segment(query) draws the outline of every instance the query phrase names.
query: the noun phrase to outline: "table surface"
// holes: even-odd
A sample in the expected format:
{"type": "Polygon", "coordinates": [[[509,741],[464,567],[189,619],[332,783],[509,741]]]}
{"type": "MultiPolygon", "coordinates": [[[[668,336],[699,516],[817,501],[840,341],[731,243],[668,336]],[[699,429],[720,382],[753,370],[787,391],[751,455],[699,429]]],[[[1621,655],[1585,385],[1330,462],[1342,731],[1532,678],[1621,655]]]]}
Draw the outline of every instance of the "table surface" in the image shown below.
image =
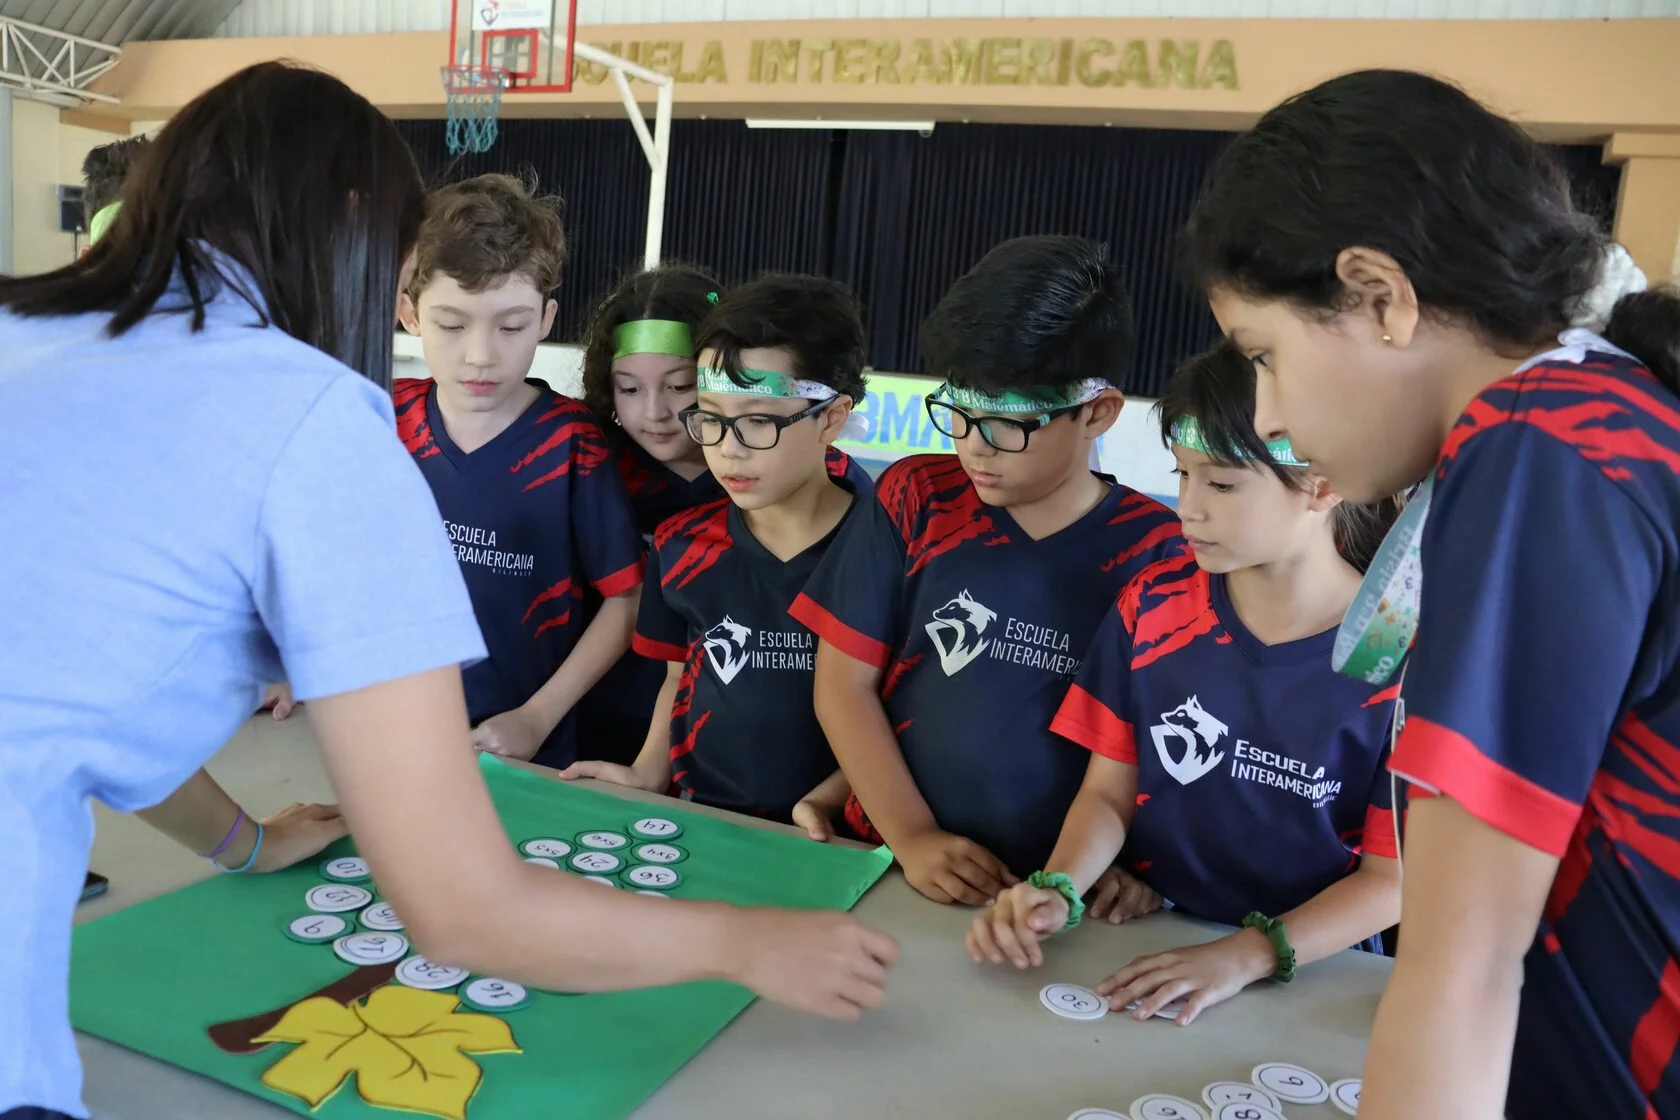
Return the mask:
{"type": "MultiPolygon", "coordinates": [[[[1065,982],[1090,987],[1135,956],[1220,936],[1223,928],[1162,913],[1119,927],[1088,925],[1050,944],[1045,965],[1035,970],[976,966],[962,947],[972,912],[925,901],[893,869],[853,910],[858,917],[895,935],[904,949],[883,1008],[856,1024],[830,1024],[758,1000],[636,1111],[637,1120],[698,1120],[761,1117],[855,1120],[857,1116],[962,1117],[971,1120],[1064,1120],[1081,1108],[1106,1108],[1125,1115],[1132,1101],[1146,1093],[1171,1093],[1200,1103],[1201,1087],[1217,1080],[1245,1081],[1260,1061],[1294,1061],[1330,1081],[1359,1075],[1389,961],[1352,950],[1308,967],[1288,986],[1257,985],[1183,1029],[1164,1019],[1142,1023],[1115,1013],[1093,1023],[1064,1020],[1043,1009],[1037,994],[1046,983],[1065,982]]],[[[262,1100],[98,1039],[77,1035],[85,1067],[84,1102],[98,1120],[277,1120],[291,1114],[262,1100]]],[[[332,800],[304,714],[279,724],[264,715],[250,721],[209,767],[250,811],[266,815],[292,802],[332,800]]],[[[80,922],[206,878],[206,864],[132,817],[98,807],[92,866],[112,880],[108,893],[79,907],[80,922]]],[[[1288,1120],[1317,1120],[1342,1115],[1328,1104],[1284,1107],[1288,1120]]],[[[639,792],[596,785],[636,801],[662,800],[639,792]]],[[[735,818],[750,827],[780,828],[760,821],[735,818]]]]}

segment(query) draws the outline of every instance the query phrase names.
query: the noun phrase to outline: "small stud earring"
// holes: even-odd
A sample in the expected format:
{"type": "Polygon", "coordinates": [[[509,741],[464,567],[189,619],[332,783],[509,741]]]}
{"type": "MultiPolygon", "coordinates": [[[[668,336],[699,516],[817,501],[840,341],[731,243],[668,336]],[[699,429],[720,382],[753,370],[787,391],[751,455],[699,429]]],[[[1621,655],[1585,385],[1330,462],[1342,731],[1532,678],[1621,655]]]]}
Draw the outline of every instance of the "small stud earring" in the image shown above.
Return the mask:
{"type": "Polygon", "coordinates": [[[1390,334],[1385,333],[1382,337],[1382,341],[1386,344],[1392,344],[1393,340],[1390,334]]]}

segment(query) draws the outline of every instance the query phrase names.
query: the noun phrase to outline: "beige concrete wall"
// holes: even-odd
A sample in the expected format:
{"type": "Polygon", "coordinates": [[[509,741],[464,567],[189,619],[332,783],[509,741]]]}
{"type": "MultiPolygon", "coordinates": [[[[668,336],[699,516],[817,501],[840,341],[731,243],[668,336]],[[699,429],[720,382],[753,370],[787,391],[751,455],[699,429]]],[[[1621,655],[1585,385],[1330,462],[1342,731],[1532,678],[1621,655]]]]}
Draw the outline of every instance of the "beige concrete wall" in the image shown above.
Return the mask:
{"type": "Polygon", "coordinates": [[[54,189],[58,184],[81,185],[81,163],[90,149],[116,139],[110,132],[61,124],[58,107],[14,96],[12,107],[13,147],[12,188],[13,200],[13,271],[18,274],[42,273],[69,263],[75,256],[75,239],[71,234],[59,232],[58,200],[54,189]]]}

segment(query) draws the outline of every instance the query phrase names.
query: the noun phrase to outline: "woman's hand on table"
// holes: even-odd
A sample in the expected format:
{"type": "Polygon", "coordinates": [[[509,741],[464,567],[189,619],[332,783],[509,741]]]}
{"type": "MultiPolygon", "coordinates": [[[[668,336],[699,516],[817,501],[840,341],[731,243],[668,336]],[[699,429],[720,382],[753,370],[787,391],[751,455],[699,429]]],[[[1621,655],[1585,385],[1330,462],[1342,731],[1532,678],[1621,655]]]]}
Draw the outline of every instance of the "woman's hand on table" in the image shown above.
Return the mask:
{"type": "Polygon", "coordinates": [[[1162,904],[1162,897],[1141,881],[1118,867],[1111,867],[1097,880],[1086,916],[1089,920],[1104,921],[1116,925],[1132,918],[1140,917],[1159,910],[1162,904]]]}
{"type": "Polygon", "coordinates": [[[831,911],[788,911],[768,909],[739,910],[736,938],[738,964],[730,978],[769,1000],[803,1012],[841,1021],[852,1021],[883,1003],[888,969],[898,958],[899,946],[891,936],[860,923],[848,914],[831,911]]]}
{"type": "Polygon", "coordinates": [[[251,870],[255,873],[279,871],[318,854],[324,849],[348,834],[348,826],[337,805],[319,804],[293,804],[263,820],[263,845],[251,870]]]}
{"type": "Polygon", "coordinates": [[[1204,1010],[1235,995],[1251,983],[1269,976],[1277,969],[1277,953],[1265,935],[1249,928],[1215,941],[1137,958],[1098,985],[1096,993],[1107,998],[1112,1011],[1121,1011],[1134,1001],[1142,1001],[1132,1015],[1141,1020],[1150,1018],[1165,1005],[1181,998],[1186,1003],[1174,1020],[1181,1026],[1188,1026],[1204,1010]]]}
{"type": "Polygon", "coordinates": [[[975,916],[966,940],[969,955],[978,963],[1011,964],[1020,969],[1043,964],[1041,941],[1062,929],[1068,918],[1069,908],[1067,900],[1059,891],[1039,888],[1021,882],[1000,893],[993,904],[975,916]]]}

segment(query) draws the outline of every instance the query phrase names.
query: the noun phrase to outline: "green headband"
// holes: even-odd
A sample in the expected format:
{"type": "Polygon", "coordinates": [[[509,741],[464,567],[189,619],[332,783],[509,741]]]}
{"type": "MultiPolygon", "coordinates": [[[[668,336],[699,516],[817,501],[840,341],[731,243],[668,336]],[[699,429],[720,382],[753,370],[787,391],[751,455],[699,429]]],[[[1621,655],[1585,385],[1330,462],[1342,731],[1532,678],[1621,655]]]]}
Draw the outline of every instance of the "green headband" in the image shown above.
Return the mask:
{"type": "Polygon", "coordinates": [[[636,354],[657,354],[675,357],[692,357],[694,353],[690,328],[685,322],[659,319],[645,319],[626,322],[613,331],[614,360],[636,354]]]}
{"type": "MultiPolygon", "coordinates": [[[[1186,416],[1175,422],[1171,432],[1171,441],[1188,449],[1219,458],[1225,457],[1211,448],[1199,423],[1195,418],[1186,416]]],[[[1289,439],[1286,437],[1265,441],[1265,445],[1272,462],[1280,466],[1302,468],[1309,466],[1307,462],[1296,457],[1289,439]]],[[[1248,458],[1239,454],[1238,458],[1248,458]]]]}
{"type": "Polygon", "coordinates": [[[1071,392],[1063,392],[1047,387],[1027,393],[1008,392],[991,394],[943,382],[929,398],[963,408],[1004,415],[1038,414],[1085,404],[1112,386],[1103,379],[1088,379],[1075,386],[1071,392]]]}
{"type": "Polygon", "coordinates": [[[121,206],[121,202],[117,201],[108,204],[93,214],[88,223],[88,236],[90,245],[97,242],[108,230],[114,221],[121,206]]]}
{"type": "Polygon", "coordinates": [[[740,384],[725,371],[710,367],[702,367],[698,369],[697,388],[699,393],[739,394],[764,397],[808,399],[813,401],[830,400],[839,394],[831,387],[818,381],[800,380],[784,372],[747,369],[739,370],[739,376],[750,384],[740,384]]]}

